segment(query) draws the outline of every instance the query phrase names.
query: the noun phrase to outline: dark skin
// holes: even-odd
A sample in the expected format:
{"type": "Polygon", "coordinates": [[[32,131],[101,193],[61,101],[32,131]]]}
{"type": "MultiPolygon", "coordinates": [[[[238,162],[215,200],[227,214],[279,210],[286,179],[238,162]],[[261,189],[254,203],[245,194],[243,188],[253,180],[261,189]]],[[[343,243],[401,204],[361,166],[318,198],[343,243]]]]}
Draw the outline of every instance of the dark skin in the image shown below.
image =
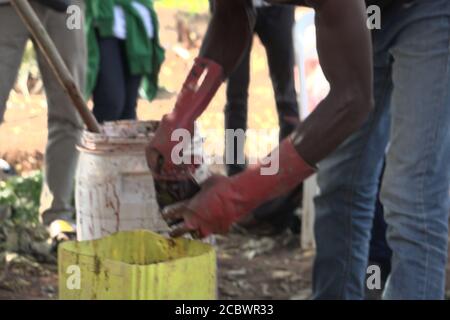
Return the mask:
{"type": "MultiPolygon", "coordinates": [[[[308,0],[304,1],[284,0],[269,0],[275,4],[284,4],[305,5],[314,7],[316,14],[317,47],[321,66],[325,76],[330,84],[330,92],[307,119],[297,127],[292,136],[294,146],[301,158],[313,167],[337,148],[345,139],[362,126],[373,107],[372,50],[370,32],[366,25],[366,8],[364,0],[308,0]]],[[[200,56],[210,59],[221,65],[226,78],[239,63],[243,53],[251,41],[255,19],[251,0],[215,0],[214,13],[201,49],[200,56]]],[[[194,214],[186,204],[181,204],[174,210],[170,210],[165,213],[165,219],[169,221],[182,221],[183,217],[194,214]]],[[[175,237],[193,231],[182,225],[171,234],[175,237]]]]}
{"type": "MultiPolygon", "coordinates": [[[[366,17],[364,0],[314,0],[306,1],[284,0],[271,0],[270,3],[276,3],[312,6],[316,12],[317,47],[321,66],[325,76],[330,84],[330,93],[318,106],[314,112],[293,133],[294,144],[299,153],[309,164],[314,165],[327,156],[352,133],[360,127],[366,119],[373,105],[372,92],[372,50],[369,30],[365,27],[366,17]]],[[[254,18],[251,1],[243,0],[216,0],[214,13],[201,49],[200,55],[208,58],[220,64],[223,68],[227,77],[237,65],[244,51],[250,43],[253,34],[254,18]]]]}

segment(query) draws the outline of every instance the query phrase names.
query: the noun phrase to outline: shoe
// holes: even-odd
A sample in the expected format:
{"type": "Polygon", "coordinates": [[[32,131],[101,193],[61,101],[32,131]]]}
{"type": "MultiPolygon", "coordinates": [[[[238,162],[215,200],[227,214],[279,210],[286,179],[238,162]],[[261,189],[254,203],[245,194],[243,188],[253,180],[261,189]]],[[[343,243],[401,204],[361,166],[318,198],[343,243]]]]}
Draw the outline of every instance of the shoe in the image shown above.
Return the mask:
{"type": "Polygon", "coordinates": [[[52,251],[57,252],[57,248],[60,243],[67,241],[71,241],[76,239],[76,232],[75,223],[64,220],[55,220],[49,225],[48,229],[52,243],[52,251]]]}

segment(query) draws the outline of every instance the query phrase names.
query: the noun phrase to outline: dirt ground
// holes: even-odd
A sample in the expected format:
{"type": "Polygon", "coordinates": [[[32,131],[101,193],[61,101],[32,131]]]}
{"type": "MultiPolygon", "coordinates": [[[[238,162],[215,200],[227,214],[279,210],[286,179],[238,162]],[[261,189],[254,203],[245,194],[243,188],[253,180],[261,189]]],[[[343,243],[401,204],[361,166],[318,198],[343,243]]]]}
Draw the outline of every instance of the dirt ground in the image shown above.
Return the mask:
{"type": "MultiPolygon", "coordinates": [[[[314,251],[302,251],[299,247],[299,237],[288,233],[271,238],[260,238],[234,233],[226,237],[218,237],[219,294],[222,299],[305,299],[311,296],[311,271],[314,251]]],[[[176,11],[169,9],[158,9],[161,26],[161,39],[166,50],[166,61],[161,72],[161,85],[166,90],[152,103],[141,100],[138,107],[139,118],[145,120],[153,119],[158,120],[174,106],[176,91],[180,88],[198,50],[199,37],[205,32],[207,16],[180,16],[176,11]],[[183,25],[189,26],[187,34],[191,35],[179,43],[178,38],[183,25]]],[[[9,101],[4,123],[0,127],[0,158],[4,158],[16,167],[19,172],[41,168],[46,140],[46,102],[43,94],[26,96],[12,92],[9,101]]],[[[9,267],[7,272],[0,276],[0,299],[55,299],[57,295],[57,269],[55,264],[40,264],[33,261],[19,260],[9,267]]],[[[254,44],[251,69],[252,73],[249,103],[249,128],[260,129],[277,128],[277,119],[264,50],[258,39],[254,44]]],[[[201,128],[223,130],[223,108],[225,101],[223,86],[206,113],[200,118],[201,128]]]]}
{"type": "MultiPolygon", "coordinates": [[[[286,234],[271,238],[257,238],[246,235],[233,234],[226,237],[217,238],[218,250],[218,274],[219,298],[224,299],[306,299],[311,295],[310,286],[311,260],[313,252],[302,252],[299,248],[298,237],[286,234]]],[[[40,264],[26,258],[22,257],[9,266],[7,272],[0,276],[0,299],[56,299],[58,289],[57,268],[56,264],[40,264]]]]}

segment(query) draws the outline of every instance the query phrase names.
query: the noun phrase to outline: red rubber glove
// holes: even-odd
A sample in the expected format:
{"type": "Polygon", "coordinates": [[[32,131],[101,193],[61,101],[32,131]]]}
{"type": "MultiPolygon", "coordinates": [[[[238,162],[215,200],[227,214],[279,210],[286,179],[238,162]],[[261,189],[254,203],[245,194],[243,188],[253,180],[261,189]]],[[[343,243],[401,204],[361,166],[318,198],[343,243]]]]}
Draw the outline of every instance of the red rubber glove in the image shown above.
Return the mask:
{"type": "Polygon", "coordinates": [[[231,177],[213,176],[202,185],[202,190],[193,198],[185,202],[168,207],[164,211],[163,216],[170,225],[179,225],[170,235],[177,237],[187,233],[197,232],[198,237],[205,237],[213,233],[223,234],[228,232],[232,224],[265,202],[284,194],[291,190],[308,177],[313,174],[315,170],[303,160],[295,149],[290,138],[286,138],[264,161],[265,165],[251,166],[242,173],[231,177]],[[262,175],[262,171],[275,164],[279,164],[277,173],[272,175],[262,175]],[[268,159],[272,159],[269,163],[268,159]]]}
{"type": "Polygon", "coordinates": [[[188,130],[193,138],[194,125],[194,121],[201,115],[208,105],[224,80],[224,74],[221,66],[214,62],[205,58],[200,57],[195,60],[194,65],[185,82],[174,109],[170,114],[164,116],[153,138],[146,151],[148,165],[156,177],[168,180],[179,180],[184,178],[195,169],[195,165],[175,165],[172,160],[171,155],[173,149],[180,141],[172,141],[171,137],[174,130],[179,129],[184,129],[188,130]]]}

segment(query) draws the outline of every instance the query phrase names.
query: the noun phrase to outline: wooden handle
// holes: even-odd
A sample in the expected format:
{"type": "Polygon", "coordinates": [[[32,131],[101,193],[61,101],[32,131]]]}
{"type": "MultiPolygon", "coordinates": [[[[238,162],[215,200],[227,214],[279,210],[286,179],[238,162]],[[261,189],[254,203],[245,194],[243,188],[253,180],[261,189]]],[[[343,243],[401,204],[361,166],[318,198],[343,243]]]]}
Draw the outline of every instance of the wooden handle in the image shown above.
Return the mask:
{"type": "MultiPolygon", "coordinates": [[[[44,55],[51,68],[65,91],[69,96],[89,131],[99,133],[100,131],[100,126],[94,116],[88,108],[86,103],[72,76],[60,55],[52,40],[31,6],[27,0],[9,0],[25,24],[44,55]]],[[[65,29],[65,25],[60,27],[65,29]]]]}

